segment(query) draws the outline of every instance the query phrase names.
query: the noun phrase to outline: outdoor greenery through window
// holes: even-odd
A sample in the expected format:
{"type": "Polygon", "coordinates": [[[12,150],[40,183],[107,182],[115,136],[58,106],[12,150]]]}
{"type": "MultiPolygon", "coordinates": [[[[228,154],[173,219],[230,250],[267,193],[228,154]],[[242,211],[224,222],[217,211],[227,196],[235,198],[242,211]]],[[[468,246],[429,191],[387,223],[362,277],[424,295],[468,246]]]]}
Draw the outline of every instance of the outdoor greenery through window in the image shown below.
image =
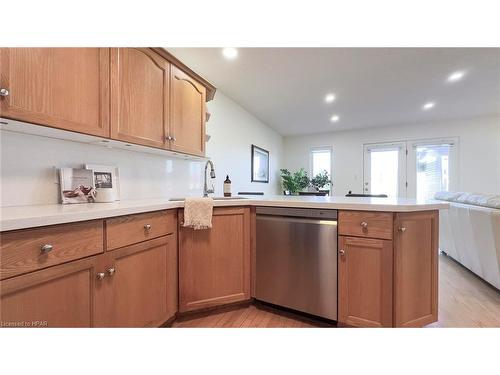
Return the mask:
{"type": "MultiPolygon", "coordinates": [[[[311,167],[310,165],[311,178],[313,178],[319,174],[323,174],[325,170],[328,174],[328,176],[331,176],[331,171],[332,149],[330,148],[315,148],[311,150],[311,167]]],[[[323,187],[328,188],[329,186],[323,187]]]]}

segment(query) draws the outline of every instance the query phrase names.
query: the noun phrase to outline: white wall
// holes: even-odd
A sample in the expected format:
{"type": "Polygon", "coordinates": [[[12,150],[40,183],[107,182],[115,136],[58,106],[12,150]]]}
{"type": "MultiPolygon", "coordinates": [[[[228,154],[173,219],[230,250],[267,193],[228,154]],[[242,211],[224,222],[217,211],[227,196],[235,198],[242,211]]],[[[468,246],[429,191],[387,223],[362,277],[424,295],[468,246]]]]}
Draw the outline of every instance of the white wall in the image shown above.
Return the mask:
{"type": "Polygon", "coordinates": [[[229,98],[218,92],[214,101],[208,103],[208,107],[211,114],[210,120],[207,124],[206,132],[212,136],[207,145],[207,154],[214,161],[216,173],[215,186],[216,195],[223,195],[223,182],[228,174],[232,182],[232,191],[234,196],[239,191],[261,191],[266,194],[276,194],[281,191],[279,171],[282,161],[283,138],[275,131],[260,121],[229,98]],[[251,147],[252,143],[270,152],[270,174],[269,183],[251,182],[251,147]]]}
{"type": "MultiPolygon", "coordinates": [[[[105,147],[12,132],[0,131],[1,158],[0,183],[1,197],[0,206],[34,205],[59,203],[59,187],[54,167],[80,167],[85,163],[115,165],[120,168],[121,199],[137,199],[183,197],[190,195],[202,195],[204,162],[194,162],[125,150],[109,149],[105,147]]],[[[276,170],[279,166],[282,150],[282,137],[218,91],[213,101],[209,103],[212,116],[207,126],[207,132],[213,136],[207,145],[207,155],[212,157],[216,167],[217,178],[215,181],[216,195],[222,195],[222,181],[228,173],[233,183],[233,193],[242,190],[257,190],[274,194],[277,190],[276,170]],[[250,184],[250,148],[251,142],[269,150],[271,157],[271,182],[267,184],[250,184]]]]}
{"type": "Polygon", "coordinates": [[[311,147],[326,146],[333,146],[333,162],[332,169],[333,195],[345,195],[350,189],[354,192],[362,192],[363,174],[363,144],[367,143],[445,137],[459,137],[459,181],[457,190],[496,194],[500,194],[500,116],[491,116],[465,120],[439,123],[416,124],[363,129],[294,137],[284,137],[284,164],[286,168],[295,169],[302,167],[309,170],[309,152],[311,147]]]}

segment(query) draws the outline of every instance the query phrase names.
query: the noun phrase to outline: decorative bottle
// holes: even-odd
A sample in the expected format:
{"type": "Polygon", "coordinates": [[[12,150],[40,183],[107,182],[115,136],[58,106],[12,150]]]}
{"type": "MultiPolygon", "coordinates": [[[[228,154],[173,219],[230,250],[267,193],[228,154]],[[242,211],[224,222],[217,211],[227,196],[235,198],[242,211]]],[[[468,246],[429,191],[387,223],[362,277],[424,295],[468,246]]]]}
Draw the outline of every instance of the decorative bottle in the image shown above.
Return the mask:
{"type": "Polygon", "coordinates": [[[231,195],[231,180],[230,180],[228,175],[227,175],[223,185],[223,189],[224,197],[230,197],[231,195]]]}

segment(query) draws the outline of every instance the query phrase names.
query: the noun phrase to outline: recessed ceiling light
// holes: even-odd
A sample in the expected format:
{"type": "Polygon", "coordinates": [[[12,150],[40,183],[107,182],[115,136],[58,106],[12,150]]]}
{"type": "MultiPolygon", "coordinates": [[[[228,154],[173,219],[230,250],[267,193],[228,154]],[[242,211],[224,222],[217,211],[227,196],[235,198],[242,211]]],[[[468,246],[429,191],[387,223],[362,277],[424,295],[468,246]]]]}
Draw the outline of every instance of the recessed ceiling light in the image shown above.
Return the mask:
{"type": "Polygon", "coordinates": [[[333,93],[330,93],[325,96],[325,102],[327,103],[331,103],[335,101],[336,97],[333,93]]]}
{"type": "Polygon", "coordinates": [[[455,71],[448,76],[447,81],[450,82],[456,82],[460,80],[465,76],[465,72],[463,71],[455,71]]]}
{"type": "Polygon", "coordinates": [[[339,117],[338,115],[333,115],[330,119],[331,122],[338,122],[340,118],[339,117]]]}
{"type": "Polygon", "coordinates": [[[433,102],[428,102],[426,103],[422,106],[423,111],[424,110],[427,110],[432,109],[435,105],[435,103],[433,102]]]}
{"type": "Polygon", "coordinates": [[[230,47],[226,47],[228,48],[223,48],[222,53],[225,58],[231,60],[235,59],[238,55],[238,51],[236,48],[230,47]]]}

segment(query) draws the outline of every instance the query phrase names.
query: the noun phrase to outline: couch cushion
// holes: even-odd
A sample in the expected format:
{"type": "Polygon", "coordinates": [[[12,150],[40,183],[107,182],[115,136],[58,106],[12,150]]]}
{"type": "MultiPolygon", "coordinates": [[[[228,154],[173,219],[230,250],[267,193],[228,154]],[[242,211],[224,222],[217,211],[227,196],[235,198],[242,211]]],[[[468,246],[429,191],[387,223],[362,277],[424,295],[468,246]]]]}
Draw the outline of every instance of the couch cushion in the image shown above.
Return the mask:
{"type": "Polygon", "coordinates": [[[487,200],[487,207],[495,208],[500,209],[500,196],[495,196],[487,200]]]}
{"type": "Polygon", "coordinates": [[[500,195],[492,195],[475,193],[465,192],[449,192],[443,191],[435,193],[435,199],[472,205],[500,209],[500,195]]]}
{"type": "Polygon", "coordinates": [[[438,200],[454,201],[463,194],[465,193],[461,192],[453,192],[445,191],[441,191],[436,193],[434,198],[438,200]]]}

